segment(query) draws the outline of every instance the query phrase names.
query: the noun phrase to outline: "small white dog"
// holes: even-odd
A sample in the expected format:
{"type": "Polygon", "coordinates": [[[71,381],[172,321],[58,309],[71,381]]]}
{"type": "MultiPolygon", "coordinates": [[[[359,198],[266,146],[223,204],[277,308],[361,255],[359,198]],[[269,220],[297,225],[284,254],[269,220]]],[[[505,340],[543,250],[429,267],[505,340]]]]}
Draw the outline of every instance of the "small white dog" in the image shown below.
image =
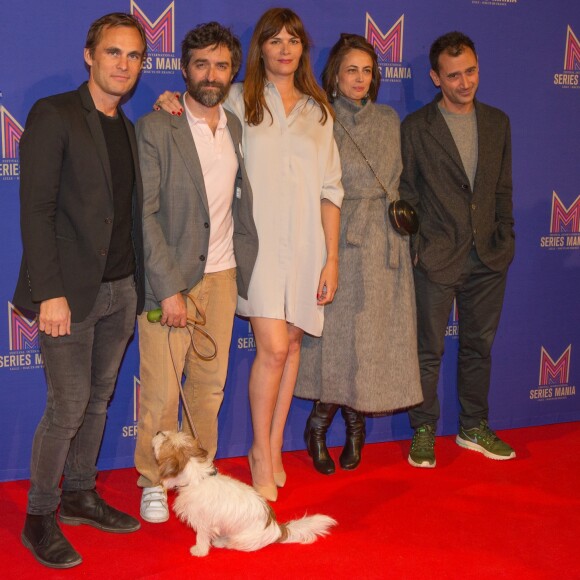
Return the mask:
{"type": "Polygon", "coordinates": [[[194,556],[206,556],[211,546],[252,552],[272,543],[313,543],[317,537],[326,535],[337,522],[329,516],[317,514],[282,524],[277,523],[274,512],[264,498],[251,487],[230,477],[217,473],[211,461],[207,459],[207,454],[192,437],[183,432],[158,432],[153,439],[153,450],[160,469],[161,480],[166,488],[176,488],[178,495],[174,503],[173,508],[178,517],[192,527],[197,532],[197,542],[189,551],[194,556]]]}

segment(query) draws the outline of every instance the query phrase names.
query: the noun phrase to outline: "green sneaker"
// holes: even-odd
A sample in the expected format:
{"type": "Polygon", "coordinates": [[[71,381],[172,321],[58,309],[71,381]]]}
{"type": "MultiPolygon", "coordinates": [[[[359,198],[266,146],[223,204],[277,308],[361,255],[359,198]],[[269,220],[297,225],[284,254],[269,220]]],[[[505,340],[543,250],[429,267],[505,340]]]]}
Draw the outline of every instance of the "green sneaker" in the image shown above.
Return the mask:
{"type": "Polygon", "coordinates": [[[434,449],[435,441],[435,427],[429,424],[425,424],[415,429],[408,458],[408,462],[414,467],[427,468],[434,468],[436,464],[434,449]]]}
{"type": "Polygon", "coordinates": [[[455,441],[459,446],[483,453],[486,457],[496,460],[509,460],[516,456],[514,449],[499,438],[489,426],[487,420],[481,420],[479,427],[468,429],[461,427],[455,441]]]}

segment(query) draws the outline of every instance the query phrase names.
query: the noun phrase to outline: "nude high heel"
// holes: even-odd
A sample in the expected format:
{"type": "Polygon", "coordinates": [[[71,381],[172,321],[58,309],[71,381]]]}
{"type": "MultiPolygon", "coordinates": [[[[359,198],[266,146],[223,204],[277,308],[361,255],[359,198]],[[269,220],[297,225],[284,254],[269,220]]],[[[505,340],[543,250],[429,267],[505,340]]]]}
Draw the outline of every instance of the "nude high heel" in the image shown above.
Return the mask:
{"type": "Polygon", "coordinates": [[[282,488],[286,485],[287,476],[285,471],[280,471],[282,472],[274,472],[273,475],[275,483],[278,488],[282,488]]]}
{"type": "Polygon", "coordinates": [[[248,461],[250,469],[252,480],[252,485],[255,490],[267,500],[274,503],[277,499],[278,493],[277,489],[276,484],[264,485],[259,484],[255,481],[253,471],[253,461],[250,452],[248,455],[248,461]]]}

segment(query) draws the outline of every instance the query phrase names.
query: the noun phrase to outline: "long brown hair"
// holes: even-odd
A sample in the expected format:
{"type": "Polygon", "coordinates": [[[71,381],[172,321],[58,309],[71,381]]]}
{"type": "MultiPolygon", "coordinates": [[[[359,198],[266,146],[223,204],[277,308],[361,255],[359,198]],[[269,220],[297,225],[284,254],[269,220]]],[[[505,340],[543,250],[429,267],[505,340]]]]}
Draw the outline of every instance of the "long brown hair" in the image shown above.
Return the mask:
{"type": "Polygon", "coordinates": [[[311,67],[309,51],[311,44],[300,18],[291,10],[287,8],[272,8],[262,15],[256,25],[251,39],[247,57],[244,87],[245,120],[250,125],[258,125],[264,120],[264,110],[267,110],[272,119],[272,114],[267,105],[264,94],[264,88],[267,78],[264,64],[261,53],[262,46],[266,41],[275,36],[284,28],[290,34],[300,39],[303,50],[298,67],[294,75],[294,83],[296,88],[304,94],[313,98],[321,108],[321,124],[325,124],[328,117],[328,111],[332,111],[326,95],[316,81],[311,67]]]}

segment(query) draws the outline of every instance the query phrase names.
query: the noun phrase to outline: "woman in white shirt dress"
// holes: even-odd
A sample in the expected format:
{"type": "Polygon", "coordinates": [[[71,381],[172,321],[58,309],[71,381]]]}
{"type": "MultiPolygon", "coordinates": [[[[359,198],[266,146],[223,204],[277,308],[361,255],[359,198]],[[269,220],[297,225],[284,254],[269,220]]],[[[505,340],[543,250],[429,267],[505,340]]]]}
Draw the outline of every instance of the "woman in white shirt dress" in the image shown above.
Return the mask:
{"type": "Polygon", "coordinates": [[[250,373],[249,392],[254,438],[248,457],[254,487],[268,500],[276,501],[278,487],[284,487],[286,476],[282,461],[283,433],[294,390],[299,364],[301,343],[304,332],[316,336],[322,335],[324,306],[333,301],[338,279],[338,248],[340,209],[343,195],[339,157],[333,135],[333,122],[326,94],[317,84],[311,68],[309,54],[310,43],[300,18],[290,9],[274,8],[263,14],[256,25],[250,42],[244,83],[232,85],[226,105],[243,121],[243,153],[254,196],[253,212],[259,239],[259,251],[249,288],[248,300],[238,299],[238,314],[250,318],[256,342],[256,356],[250,373]]]}
{"type": "Polygon", "coordinates": [[[297,15],[288,9],[275,8],[266,12],[257,23],[250,43],[244,85],[232,87],[228,103],[244,122],[244,152],[246,166],[254,194],[254,217],[260,242],[259,252],[249,289],[248,301],[238,299],[238,312],[251,319],[257,350],[250,376],[249,391],[254,440],[248,456],[254,487],[268,499],[274,501],[286,478],[282,462],[283,431],[293,395],[299,363],[301,341],[304,332],[318,336],[322,333],[324,305],[331,302],[337,287],[339,222],[342,197],[340,164],[326,95],[316,83],[309,61],[309,40],[297,15]]]}

